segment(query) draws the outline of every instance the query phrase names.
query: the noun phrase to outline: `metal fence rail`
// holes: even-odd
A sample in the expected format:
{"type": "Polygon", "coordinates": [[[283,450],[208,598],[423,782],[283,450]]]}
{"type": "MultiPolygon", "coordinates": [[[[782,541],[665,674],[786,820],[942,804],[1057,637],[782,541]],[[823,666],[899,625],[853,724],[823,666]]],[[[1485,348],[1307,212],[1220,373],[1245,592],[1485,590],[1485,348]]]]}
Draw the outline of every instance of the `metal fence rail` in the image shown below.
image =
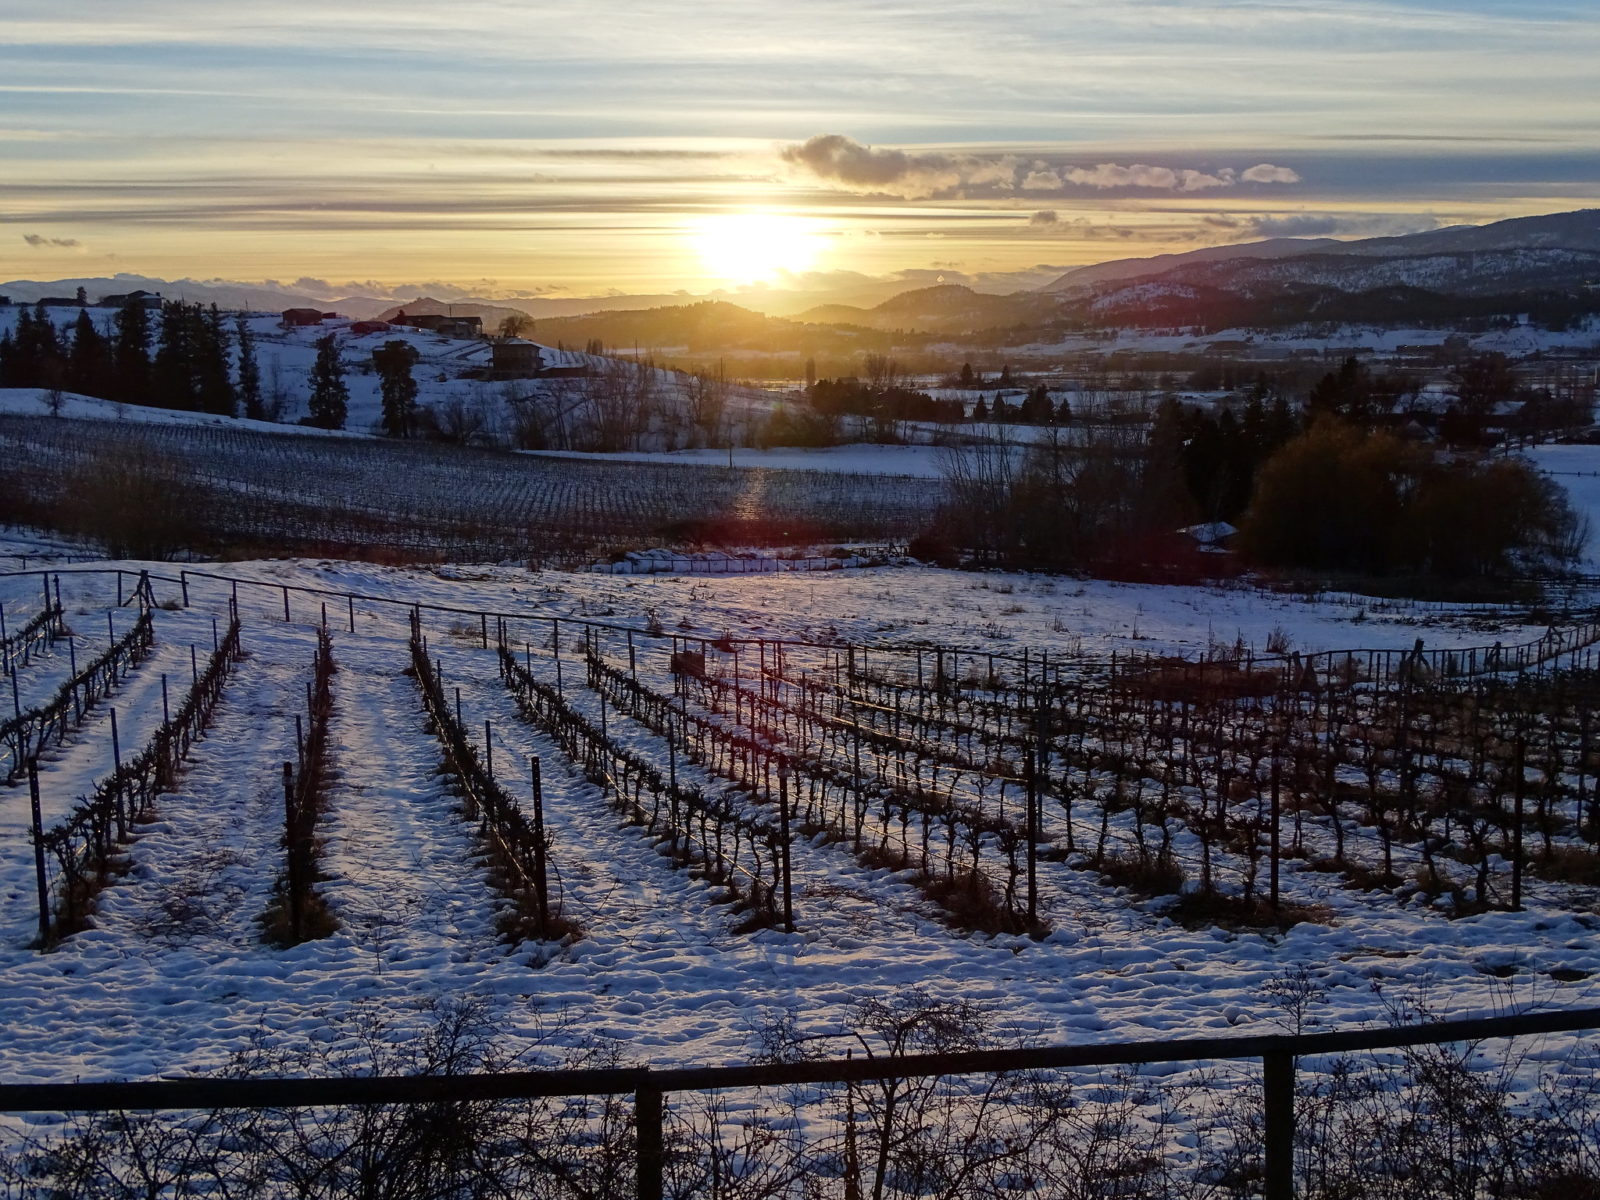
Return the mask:
{"type": "Polygon", "coordinates": [[[1311,1034],[1182,1039],[713,1067],[589,1069],[426,1076],[247,1079],[176,1079],[134,1082],[0,1085],[0,1113],[121,1110],[184,1110],[418,1104],[632,1094],[637,1138],[636,1200],[661,1200],[663,1195],[664,1097],[674,1093],[804,1084],[830,1084],[1044,1070],[1246,1059],[1263,1060],[1265,1200],[1290,1200],[1293,1195],[1296,1059],[1307,1057],[1600,1029],[1600,1007],[1573,1010],[1311,1034]]]}

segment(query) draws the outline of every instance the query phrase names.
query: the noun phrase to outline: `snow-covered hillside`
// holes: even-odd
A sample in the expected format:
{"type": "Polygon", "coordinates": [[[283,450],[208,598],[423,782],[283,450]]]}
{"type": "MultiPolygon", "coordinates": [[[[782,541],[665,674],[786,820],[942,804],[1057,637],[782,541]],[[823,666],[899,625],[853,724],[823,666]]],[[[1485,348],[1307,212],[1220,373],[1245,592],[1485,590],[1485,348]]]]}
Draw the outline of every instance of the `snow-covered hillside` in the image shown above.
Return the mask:
{"type": "MultiPolygon", "coordinates": [[[[689,444],[723,444],[731,426],[735,440],[743,443],[780,400],[775,394],[744,386],[724,385],[716,399],[721,412],[713,435],[695,423],[694,396],[697,384],[682,374],[624,360],[540,345],[542,364],[566,377],[491,381],[487,377],[491,352],[488,341],[447,337],[427,331],[396,326],[372,332],[358,332],[353,321],[333,319],[311,327],[286,328],[277,314],[254,314],[245,319],[255,344],[266,405],[280,423],[294,423],[306,416],[317,340],[330,332],[338,340],[350,395],[345,428],[369,434],[381,430],[382,403],[378,377],[372,369],[372,352],[395,340],[417,351],[418,401],[451,436],[473,436],[509,446],[528,445],[530,423],[543,426],[545,441],[556,448],[589,448],[595,442],[645,450],[676,449],[689,444]],[[641,408],[648,411],[643,422],[633,417],[641,408]]],[[[62,306],[45,310],[64,333],[78,320],[79,308],[62,306]]],[[[116,310],[92,308],[86,310],[103,333],[110,334],[116,310]]],[[[0,334],[15,327],[19,306],[0,306],[0,334]]]]}

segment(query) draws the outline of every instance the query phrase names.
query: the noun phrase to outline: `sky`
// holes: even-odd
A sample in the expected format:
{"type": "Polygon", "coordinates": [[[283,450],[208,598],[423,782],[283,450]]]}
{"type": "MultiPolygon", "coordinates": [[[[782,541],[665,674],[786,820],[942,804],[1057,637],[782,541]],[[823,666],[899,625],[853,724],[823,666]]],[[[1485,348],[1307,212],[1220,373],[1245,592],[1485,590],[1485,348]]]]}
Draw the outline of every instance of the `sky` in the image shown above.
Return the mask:
{"type": "Polygon", "coordinates": [[[1421,3],[1414,0],[965,0],[653,0],[649,2],[340,0],[327,4],[193,0],[0,0],[0,279],[48,279],[117,274],[298,283],[307,292],[412,295],[436,282],[485,296],[558,296],[840,286],[886,278],[967,282],[996,291],[1038,285],[1076,264],[1275,236],[1373,236],[1600,205],[1600,14],[1594,1],[1421,3]]]}

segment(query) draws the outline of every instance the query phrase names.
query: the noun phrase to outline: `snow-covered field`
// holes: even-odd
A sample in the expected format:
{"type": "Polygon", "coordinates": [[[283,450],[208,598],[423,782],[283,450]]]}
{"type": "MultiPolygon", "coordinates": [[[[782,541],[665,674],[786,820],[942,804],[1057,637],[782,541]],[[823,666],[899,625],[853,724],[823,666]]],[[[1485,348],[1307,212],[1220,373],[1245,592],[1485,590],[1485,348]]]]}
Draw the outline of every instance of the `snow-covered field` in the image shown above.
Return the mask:
{"type": "Polygon", "coordinates": [[[1550,476],[1566,490],[1573,508],[1587,519],[1589,528],[1585,551],[1585,570],[1592,573],[1600,570],[1600,445],[1540,445],[1523,452],[1539,469],[1550,476]]]}
{"type": "MultiPolygon", "coordinates": [[[[743,933],[707,884],[674,867],[516,710],[473,616],[428,615],[429,638],[472,730],[492,722],[494,753],[522,797],[528,756],[540,756],[560,888],[585,937],[561,949],[496,941],[496,902],[471,834],[443,780],[407,657],[405,602],[597,620],[691,635],[943,642],[976,650],[1103,656],[1113,651],[1200,653],[1208,643],[1288,637],[1295,648],[1453,646],[1521,641],[1543,632],[1507,616],[1355,601],[1320,604],[1238,590],[1136,586],[910,568],[704,580],[531,573],[513,568],[415,570],[287,560],[205,568],[274,586],[240,588],[245,658],[179,786],[132,845],[129,871],[103,894],[94,927],[45,954],[27,948],[35,918],[25,788],[0,791],[0,1078],[18,1082],[180,1074],[217,1068],[256,1038],[284,1047],[310,1043],[368,1001],[399,1012],[438,997],[475,998],[488,1005],[508,1051],[597,1037],[616,1040],[626,1058],[659,1064],[740,1061],[756,1050],[758,1030],[782,1013],[813,1035],[837,1031],[853,1003],[918,990],[1000,1011],[1017,1034],[1043,1043],[1276,1030],[1283,1015],[1262,989],[1283,972],[1304,966],[1327,995],[1312,1015],[1324,1025],[1374,1022],[1396,995],[1424,997],[1441,1013],[1462,1016],[1537,1004],[1572,1006],[1600,1001],[1600,925],[1593,897],[1538,884],[1525,911],[1451,920],[1425,905],[1338,887],[1336,878],[1287,866],[1286,895],[1333,910],[1330,925],[1301,924],[1282,936],[1185,928],[1064,861],[1041,864],[1048,938],[961,936],[906,883],[823,843],[796,846],[797,932],[743,933]],[[400,602],[354,601],[328,601],[337,664],[332,738],[338,775],[325,825],[324,896],[341,925],[333,936],[284,951],[262,945],[257,924],[280,859],[279,763],[290,757],[321,611],[318,600],[294,592],[286,624],[278,584],[331,588],[400,602]]],[[[206,647],[232,586],[191,579],[191,609],[156,609],[157,653],[116,694],[124,747],[140,744],[159,708],[160,676],[185,683],[192,642],[206,647]]],[[[108,715],[102,709],[40,765],[48,822],[109,769],[108,715]]],[[[116,581],[61,569],[70,626],[86,634],[103,631],[116,581]]],[[[35,578],[0,578],[8,620],[22,622],[38,602],[35,578]]],[[[20,672],[23,704],[39,697],[52,668],[47,659],[20,672]]],[[[612,711],[610,722],[630,744],[660,749],[652,734],[612,711]]],[[[568,662],[571,701],[594,717],[598,704],[568,662]]],[[[549,648],[533,646],[536,675],[554,678],[549,648]]],[[[176,586],[157,582],[157,601],[176,603],[176,586]]]]}

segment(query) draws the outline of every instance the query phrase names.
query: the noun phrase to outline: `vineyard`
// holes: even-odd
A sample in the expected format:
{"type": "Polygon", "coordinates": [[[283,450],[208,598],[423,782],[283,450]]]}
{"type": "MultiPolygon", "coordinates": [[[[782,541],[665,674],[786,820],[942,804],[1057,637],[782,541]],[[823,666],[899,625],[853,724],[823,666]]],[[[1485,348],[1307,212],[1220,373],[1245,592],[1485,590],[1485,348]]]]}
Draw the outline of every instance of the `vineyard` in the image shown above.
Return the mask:
{"type": "MultiPolygon", "coordinates": [[[[1573,621],[1534,638],[1262,655],[1099,653],[1077,644],[983,648],[669,626],[644,609],[572,616],[499,592],[500,603],[444,604],[401,572],[384,592],[271,581],[258,573],[79,566],[0,577],[9,713],[0,730],[0,980],[11,1015],[0,1058],[15,1081],[233,1071],[270,1048],[291,1056],[365,1020],[425,1026],[442,1004],[472,1003],[518,1062],[728,1061],[834,1039],[867,1012],[888,1030],[898,1002],[995,1008],[1012,1041],[1096,1041],[1132,1030],[1280,1029],[1297,979],[1296,1022],[1381,1017],[1386,987],[1474,1012],[1532,1000],[1583,1003],[1600,968],[1600,626],[1573,621]]],[[[357,1065],[360,1033],[320,1070],[357,1065]]],[[[1558,1037],[1543,1061],[1585,1071],[1558,1037]]],[[[15,1121],[12,1137],[47,1132],[15,1121]]]]}
{"type": "Polygon", "coordinates": [[[177,511],[164,548],[259,547],[369,557],[377,554],[423,561],[568,560],[619,547],[710,538],[741,544],[779,544],[820,540],[903,540],[914,533],[937,499],[938,481],[815,472],[771,471],[553,459],[424,443],[282,435],[200,425],[141,426],[135,436],[116,422],[14,417],[0,418],[0,446],[8,460],[8,477],[0,492],[0,517],[49,525],[74,520],[92,536],[106,521],[94,502],[92,479],[115,470],[160,493],[177,511]]]}

